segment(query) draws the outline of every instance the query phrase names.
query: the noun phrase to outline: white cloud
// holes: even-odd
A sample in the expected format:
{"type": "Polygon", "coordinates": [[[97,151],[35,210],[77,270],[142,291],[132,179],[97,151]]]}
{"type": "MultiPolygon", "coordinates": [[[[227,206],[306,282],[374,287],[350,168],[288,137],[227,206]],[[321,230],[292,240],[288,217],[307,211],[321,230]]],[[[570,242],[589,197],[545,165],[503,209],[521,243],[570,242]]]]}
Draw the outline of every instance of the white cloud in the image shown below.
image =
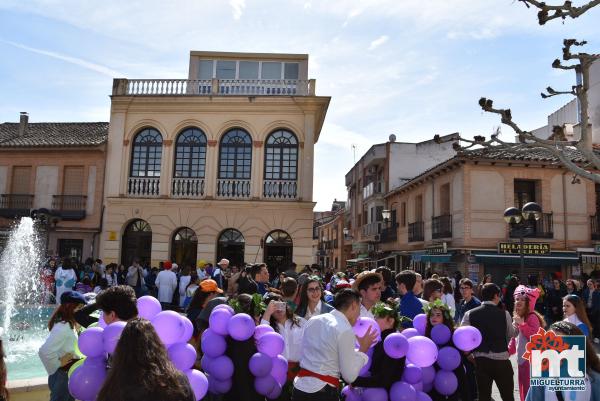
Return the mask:
{"type": "Polygon", "coordinates": [[[244,0],[230,0],[229,4],[233,9],[233,16],[235,20],[239,20],[241,17],[243,13],[243,11],[246,6],[246,1],[244,0]]]}
{"type": "Polygon", "coordinates": [[[21,49],[31,52],[43,55],[70,63],[101,74],[108,76],[112,78],[125,76],[124,74],[103,65],[87,61],[82,59],[61,54],[57,52],[50,51],[31,47],[15,42],[3,40],[0,39],[0,42],[2,42],[21,49]]]}
{"type": "Polygon", "coordinates": [[[370,43],[369,50],[373,50],[377,48],[386,43],[389,39],[390,38],[386,35],[383,35],[381,36],[370,43]]]}

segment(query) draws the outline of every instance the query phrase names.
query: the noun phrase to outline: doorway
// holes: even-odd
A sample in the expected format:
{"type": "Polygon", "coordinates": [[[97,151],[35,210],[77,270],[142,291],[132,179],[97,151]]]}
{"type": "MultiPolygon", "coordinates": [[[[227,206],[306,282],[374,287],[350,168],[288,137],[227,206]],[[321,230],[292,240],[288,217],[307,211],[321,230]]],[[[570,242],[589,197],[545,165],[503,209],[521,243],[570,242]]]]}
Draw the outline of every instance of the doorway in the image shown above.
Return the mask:
{"type": "Polygon", "coordinates": [[[126,268],[132,264],[134,258],[139,258],[141,266],[146,266],[150,264],[151,260],[152,236],[151,226],[145,220],[133,220],[126,228],[123,235],[122,240],[121,262],[126,268]]]}
{"type": "Polygon", "coordinates": [[[235,229],[226,229],[219,237],[217,247],[217,263],[224,258],[230,260],[230,266],[235,265],[241,268],[245,265],[244,264],[245,240],[241,232],[235,229]]]}
{"type": "Polygon", "coordinates": [[[287,232],[280,230],[275,230],[267,235],[264,245],[264,262],[267,264],[271,277],[274,277],[280,273],[289,270],[291,267],[293,259],[293,243],[291,238],[287,232]]]}

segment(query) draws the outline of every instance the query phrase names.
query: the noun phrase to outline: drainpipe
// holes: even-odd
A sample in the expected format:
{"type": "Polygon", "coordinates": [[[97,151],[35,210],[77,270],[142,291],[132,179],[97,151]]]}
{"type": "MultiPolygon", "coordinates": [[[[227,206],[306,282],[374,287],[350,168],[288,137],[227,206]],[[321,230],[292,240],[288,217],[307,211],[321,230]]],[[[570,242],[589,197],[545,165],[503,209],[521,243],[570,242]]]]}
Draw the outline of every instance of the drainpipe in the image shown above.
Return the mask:
{"type": "Polygon", "coordinates": [[[564,244],[565,250],[567,250],[568,240],[567,217],[567,207],[566,184],[566,177],[567,171],[562,172],[563,205],[563,222],[564,240],[564,244]]]}

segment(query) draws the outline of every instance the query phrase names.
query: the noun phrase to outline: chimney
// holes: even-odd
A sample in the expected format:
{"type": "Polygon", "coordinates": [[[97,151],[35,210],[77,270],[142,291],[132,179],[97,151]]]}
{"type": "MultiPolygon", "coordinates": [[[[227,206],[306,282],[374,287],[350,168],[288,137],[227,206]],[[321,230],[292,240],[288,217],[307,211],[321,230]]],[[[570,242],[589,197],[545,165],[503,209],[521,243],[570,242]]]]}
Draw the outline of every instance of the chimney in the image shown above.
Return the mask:
{"type": "Polygon", "coordinates": [[[20,115],[20,122],[19,126],[18,135],[19,137],[24,135],[27,131],[28,123],[28,117],[29,117],[27,112],[21,112],[20,115]]]}

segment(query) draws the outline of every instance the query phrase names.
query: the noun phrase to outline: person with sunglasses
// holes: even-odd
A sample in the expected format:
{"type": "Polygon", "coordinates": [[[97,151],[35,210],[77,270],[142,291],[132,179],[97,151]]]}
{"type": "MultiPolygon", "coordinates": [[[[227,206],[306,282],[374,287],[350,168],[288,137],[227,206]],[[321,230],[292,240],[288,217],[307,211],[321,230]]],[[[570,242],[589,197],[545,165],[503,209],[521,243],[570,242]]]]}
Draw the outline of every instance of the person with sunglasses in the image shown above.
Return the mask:
{"type": "Polygon", "coordinates": [[[296,311],[297,315],[307,320],[314,316],[331,312],[334,308],[324,301],[324,294],[320,279],[316,276],[310,276],[301,289],[300,294],[300,301],[296,311]]]}
{"type": "Polygon", "coordinates": [[[517,353],[518,373],[520,400],[524,401],[530,385],[530,366],[528,361],[522,357],[526,350],[526,346],[532,335],[536,334],[540,327],[545,327],[545,323],[544,319],[534,308],[540,293],[539,288],[528,288],[523,285],[519,285],[514,292],[514,296],[515,306],[513,316],[513,325],[518,332],[518,336],[512,338],[509,344],[509,354],[517,353]]]}

